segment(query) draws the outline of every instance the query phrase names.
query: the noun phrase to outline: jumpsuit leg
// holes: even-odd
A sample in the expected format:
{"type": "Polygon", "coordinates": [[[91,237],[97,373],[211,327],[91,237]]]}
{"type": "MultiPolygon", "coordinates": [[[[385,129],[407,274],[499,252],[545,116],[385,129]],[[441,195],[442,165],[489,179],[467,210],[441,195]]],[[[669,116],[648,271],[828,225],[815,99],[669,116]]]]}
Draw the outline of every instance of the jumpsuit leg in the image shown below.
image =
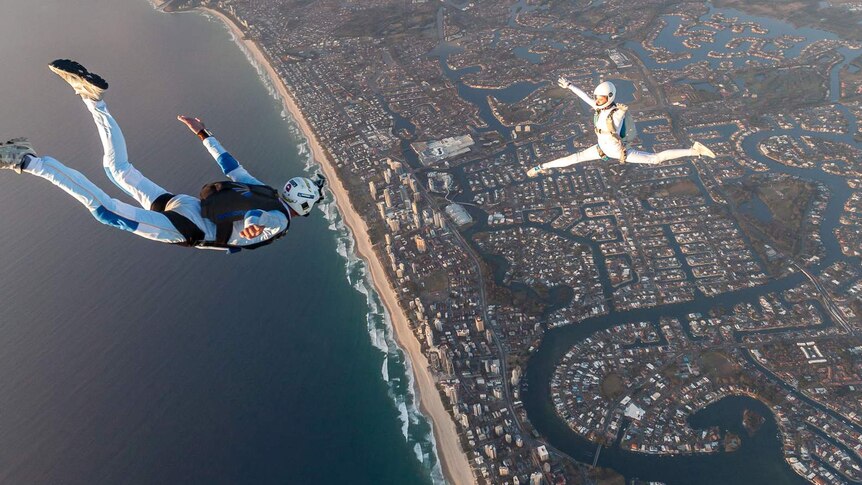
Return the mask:
{"type": "Polygon", "coordinates": [[[589,161],[602,159],[599,152],[598,144],[581,151],[540,165],[543,169],[560,168],[589,161]]]}
{"type": "Polygon", "coordinates": [[[696,157],[700,155],[692,149],[673,149],[655,153],[634,150],[627,150],[626,157],[626,163],[652,164],[658,164],[670,160],[687,157],[696,157]]]}
{"type": "Polygon", "coordinates": [[[160,196],[169,192],[142,175],[129,161],[126,145],[122,131],[113,117],[108,111],[104,101],[95,101],[84,99],[85,104],[92,115],[100,136],[104,151],[103,164],[106,173],[109,179],[127,194],[133,198],[145,209],[150,209],[153,202],[160,196]]]}
{"type": "Polygon", "coordinates": [[[185,241],[185,237],[180,233],[164,214],[138,208],[112,198],[86,178],[83,174],[64,165],[51,157],[30,158],[23,171],[40,177],[59,187],[86,207],[96,220],[104,224],[128,231],[142,237],[156,241],[170,243],[180,243],[185,241]]]}

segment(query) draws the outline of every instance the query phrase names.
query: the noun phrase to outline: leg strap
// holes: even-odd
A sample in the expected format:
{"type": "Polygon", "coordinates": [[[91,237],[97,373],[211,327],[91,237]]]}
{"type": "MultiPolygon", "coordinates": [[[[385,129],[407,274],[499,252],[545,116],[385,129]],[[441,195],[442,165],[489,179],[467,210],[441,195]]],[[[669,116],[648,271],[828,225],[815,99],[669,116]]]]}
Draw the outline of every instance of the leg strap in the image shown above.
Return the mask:
{"type": "Polygon", "coordinates": [[[191,220],[180,214],[169,210],[165,210],[168,203],[174,196],[174,194],[168,193],[164,193],[157,198],[152,204],[150,210],[162,213],[166,216],[179,232],[184,236],[186,240],[178,245],[184,246],[193,247],[198,245],[204,241],[205,235],[203,231],[194,224],[191,220]]]}
{"type": "Polygon", "coordinates": [[[603,160],[608,160],[608,158],[599,145],[596,145],[599,157],[603,160]]]}
{"type": "Polygon", "coordinates": [[[158,212],[164,212],[167,204],[175,195],[167,192],[158,197],[153,201],[151,205],[150,210],[158,212]]]}

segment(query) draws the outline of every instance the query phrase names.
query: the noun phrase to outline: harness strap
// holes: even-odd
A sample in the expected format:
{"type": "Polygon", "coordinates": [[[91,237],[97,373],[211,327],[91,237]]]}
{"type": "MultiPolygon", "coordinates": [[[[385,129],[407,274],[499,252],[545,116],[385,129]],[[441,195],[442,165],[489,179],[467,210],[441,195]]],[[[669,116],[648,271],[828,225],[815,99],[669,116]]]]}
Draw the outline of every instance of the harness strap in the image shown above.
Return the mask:
{"type": "Polygon", "coordinates": [[[617,109],[616,107],[612,107],[606,118],[606,126],[608,133],[611,133],[615,135],[619,135],[618,134],[613,124],[613,115],[617,109]]]}
{"type": "Polygon", "coordinates": [[[182,246],[192,247],[202,244],[205,238],[204,232],[188,218],[180,214],[173,211],[165,210],[168,203],[175,195],[170,193],[165,193],[158,197],[151,205],[150,210],[164,214],[186,241],[176,244],[182,246]]]}
{"type": "Polygon", "coordinates": [[[217,228],[216,233],[216,237],[214,242],[218,244],[222,244],[226,245],[228,242],[232,233],[233,227],[233,223],[221,223],[216,225],[217,228]]]}
{"type": "Polygon", "coordinates": [[[151,205],[150,210],[157,212],[164,212],[167,204],[175,195],[170,193],[166,192],[154,200],[151,205]]]}
{"type": "Polygon", "coordinates": [[[186,241],[178,244],[183,246],[194,247],[203,243],[205,236],[204,232],[199,228],[190,220],[184,216],[173,211],[165,211],[163,213],[186,239],[186,241]]]}

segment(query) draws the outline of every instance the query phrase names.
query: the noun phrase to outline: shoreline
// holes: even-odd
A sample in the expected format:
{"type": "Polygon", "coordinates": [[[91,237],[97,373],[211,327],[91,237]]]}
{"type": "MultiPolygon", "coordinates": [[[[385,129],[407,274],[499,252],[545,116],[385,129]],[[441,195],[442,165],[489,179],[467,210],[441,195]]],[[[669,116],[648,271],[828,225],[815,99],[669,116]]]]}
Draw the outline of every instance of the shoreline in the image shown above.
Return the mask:
{"type": "Polygon", "coordinates": [[[330,183],[328,188],[333,194],[338,209],[355,242],[355,252],[366,264],[374,287],[390,318],[397,343],[411,361],[414,380],[414,391],[420,412],[427,418],[432,426],[437,453],[444,476],[448,482],[455,484],[473,484],[475,480],[466,455],[463,451],[454,421],[445,407],[436,386],[435,381],[429,370],[429,363],[410,327],[408,319],[398,303],[397,294],[371,244],[366,223],[353,208],[348,195],[331,161],[326,154],[293,97],[259,46],[253,41],[244,39],[244,34],[234,20],[217,10],[204,7],[196,8],[218,18],[230,29],[238,43],[242,43],[266,71],[267,75],[280,96],[284,109],[289,113],[307,140],[313,158],[321,168],[330,183]]]}
{"type": "Polygon", "coordinates": [[[170,0],[148,0],[149,2],[153,7],[155,9],[160,12],[165,12],[163,8],[165,5],[170,0]]]}

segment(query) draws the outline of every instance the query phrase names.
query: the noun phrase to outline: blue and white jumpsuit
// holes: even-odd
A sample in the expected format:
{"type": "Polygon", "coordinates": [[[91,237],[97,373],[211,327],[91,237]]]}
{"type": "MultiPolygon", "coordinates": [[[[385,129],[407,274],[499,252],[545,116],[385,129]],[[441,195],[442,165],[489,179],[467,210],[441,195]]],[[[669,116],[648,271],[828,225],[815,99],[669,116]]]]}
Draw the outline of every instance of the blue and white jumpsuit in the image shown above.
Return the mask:
{"type": "MultiPolygon", "coordinates": [[[[104,150],[103,165],[109,179],[139,204],[140,208],[110,197],[78,171],[69,168],[53,158],[45,156],[30,159],[22,171],[46,179],[66,192],[84,205],[99,222],[128,231],[145,238],[166,243],[183,243],[186,239],[163,213],[150,210],[154,201],[169,192],[145,177],[130,163],[123,135],[118,125],[107,109],[105,101],[83,100],[92,115],[97,127],[104,150]]],[[[232,246],[248,246],[271,239],[287,229],[290,219],[280,211],[251,210],[246,213],[244,218],[235,222],[228,244],[232,246]],[[264,227],[263,233],[253,238],[245,238],[240,235],[243,229],[252,225],[264,227]]],[[[184,216],[204,233],[204,241],[214,241],[216,236],[216,225],[201,215],[201,201],[196,197],[181,194],[171,198],[165,208],[184,216]]],[[[203,144],[230,180],[241,183],[259,185],[264,184],[248,173],[221,145],[214,137],[208,137],[203,144]]]]}
{"type": "Polygon", "coordinates": [[[592,98],[576,86],[570,84],[569,89],[572,91],[595,111],[594,123],[596,128],[598,144],[584,150],[540,165],[542,169],[560,168],[583,162],[602,159],[602,151],[606,157],[619,160],[625,149],[625,162],[644,164],[657,164],[674,159],[698,156],[698,152],[692,149],[675,149],[654,153],[624,148],[620,135],[624,123],[625,111],[621,109],[610,110],[611,104],[606,107],[598,106],[592,98]],[[613,112],[612,120],[615,133],[609,133],[604,128],[608,126],[608,116],[613,112]]]}

